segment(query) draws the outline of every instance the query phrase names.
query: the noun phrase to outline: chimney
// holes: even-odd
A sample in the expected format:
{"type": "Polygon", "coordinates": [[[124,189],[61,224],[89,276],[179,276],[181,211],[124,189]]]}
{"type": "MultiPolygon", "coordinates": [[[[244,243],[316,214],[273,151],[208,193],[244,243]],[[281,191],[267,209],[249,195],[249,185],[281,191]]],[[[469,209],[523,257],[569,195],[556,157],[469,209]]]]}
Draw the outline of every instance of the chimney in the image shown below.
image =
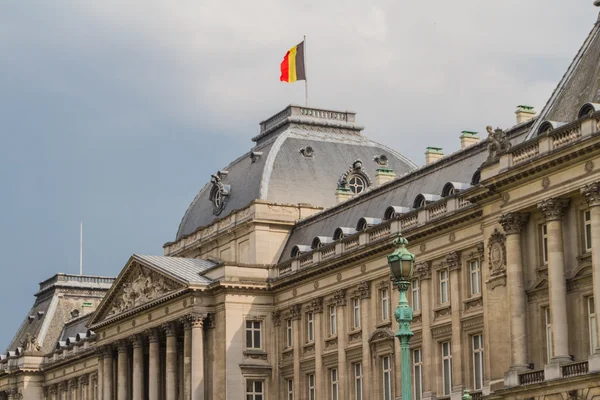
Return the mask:
{"type": "Polygon", "coordinates": [[[388,166],[388,160],[387,155],[383,154],[374,157],[374,162],[380,166],[376,169],[375,176],[375,185],[378,186],[393,180],[396,176],[395,172],[388,166]]]}
{"type": "Polygon", "coordinates": [[[536,114],[535,110],[534,112],[534,107],[525,105],[518,105],[516,111],[515,111],[517,123],[518,124],[528,121],[533,118],[536,114]]]}
{"type": "Polygon", "coordinates": [[[444,155],[442,151],[442,148],[434,147],[427,147],[426,150],[425,154],[426,158],[426,165],[428,165],[439,160],[444,157],[444,155]]]}
{"type": "Polygon", "coordinates": [[[461,149],[463,149],[475,144],[479,143],[479,137],[477,136],[477,132],[471,131],[462,131],[461,134],[460,138],[461,144],[461,149]]]}
{"type": "Polygon", "coordinates": [[[336,203],[340,203],[345,201],[351,198],[353,194],[351,190],[348,188],[338,188],[336,191],[336,203]]]}

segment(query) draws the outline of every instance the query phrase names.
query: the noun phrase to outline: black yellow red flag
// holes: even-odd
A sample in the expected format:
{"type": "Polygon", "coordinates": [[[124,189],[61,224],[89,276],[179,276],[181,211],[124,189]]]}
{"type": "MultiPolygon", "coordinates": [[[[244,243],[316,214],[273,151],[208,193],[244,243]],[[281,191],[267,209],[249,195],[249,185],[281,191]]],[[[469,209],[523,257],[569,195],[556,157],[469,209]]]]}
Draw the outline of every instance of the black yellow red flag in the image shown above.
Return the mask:
{"type": "Polygon", "coordinates": [[[305,59],[305,55],[304,40],[301,43],[291,48],[286,54],[281,64],[281,72],[280,81],[291,83],[300,80],[306,80],[305,59]]]}

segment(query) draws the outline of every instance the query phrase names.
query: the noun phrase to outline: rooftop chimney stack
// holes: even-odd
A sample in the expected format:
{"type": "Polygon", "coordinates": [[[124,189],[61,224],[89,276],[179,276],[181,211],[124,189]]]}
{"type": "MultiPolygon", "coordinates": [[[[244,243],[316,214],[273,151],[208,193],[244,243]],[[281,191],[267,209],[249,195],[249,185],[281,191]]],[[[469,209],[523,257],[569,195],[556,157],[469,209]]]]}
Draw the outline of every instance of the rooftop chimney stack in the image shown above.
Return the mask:
{"type": "Polygon", "coordinates": [[[470,146],[478,143],[480,138],[477,136],[477,132],[471,131],[462,131],[461,134],[460,138],[461,144],[461,149],[464,149],[470,146]]]}
{"type": "Polygon", "coordinates": [[[426,150],[425,154],[426,160],[426,165],[428,165],[439,160],[444,157],[444,155],[442,151],[442,148],[434,147],[427,147],[426,150]]]}
{"type": "Polygon", "coordinates": [[[515,111],[517,122],[517,124],[520,124],[530,120],[531,119],[536,116],[536,111],[534,111],[534,107],[525,105],[518,105],[516,111],[515,111]]]}

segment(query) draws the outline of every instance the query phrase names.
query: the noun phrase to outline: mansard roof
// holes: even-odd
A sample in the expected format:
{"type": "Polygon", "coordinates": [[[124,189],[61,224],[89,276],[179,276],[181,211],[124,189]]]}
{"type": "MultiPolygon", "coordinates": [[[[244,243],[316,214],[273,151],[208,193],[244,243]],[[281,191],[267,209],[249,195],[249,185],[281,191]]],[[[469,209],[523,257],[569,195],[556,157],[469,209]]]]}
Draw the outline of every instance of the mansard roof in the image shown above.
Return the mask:
{"type": "Polygon", "coordinates": [[[253,139],[257,144],[251,150],[225,167],[213,176],[213,180],[202,188],[185,213],[177,233],[178,240],[249,204],[254,200],[259,199],[281,204],[298,204],[303,203],[318,207],[330,207],[336,203],[335,195],[338,180],[357,159],[362,161],[364,174],[372,181],[379,166],[373,158],[384,155],[390,167],[398,174],[404,174],[416,168],[415,164],[398,152],[370,140],[361,134],[363,128],[355,123],[355,114],[351,112],[341,112],[294,106],[289,106],[283,111],[260,123],[261,133],[253,139]],[[221,209],[216,209],[212,201],[215,186],[223,184],[226,200],[221,209]]]}
{"type": "Polygon", "coordinates": [[[570,65],[527,135],[527,139],[534,137],[538,133],[539,127],[544,121],[554,121],[558,123],[563,123],[576,120],[582,106],[587,103],[600,103],[600,18],[594,26],[570,65]]]}

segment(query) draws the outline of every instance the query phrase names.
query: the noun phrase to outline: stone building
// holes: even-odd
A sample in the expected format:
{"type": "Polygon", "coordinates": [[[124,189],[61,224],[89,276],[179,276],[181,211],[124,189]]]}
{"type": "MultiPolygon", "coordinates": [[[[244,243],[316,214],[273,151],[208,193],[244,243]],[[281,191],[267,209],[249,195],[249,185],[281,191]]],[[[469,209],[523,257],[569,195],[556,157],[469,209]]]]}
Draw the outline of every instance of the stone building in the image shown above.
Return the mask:
{"type": "Polygon", "coordinates": [[[600,97],[600,27],[597,23],[541,113],[536,116],[530,107],[518,106],[517,124],[504,130],[487,128],[487,138],[480,140],[475,132],[462,132],[459,151],[445,156],[439,148],[427,148],[426,165],[419,167],[397,152],[367,139],[352,113],[291,106],[262,122],[251,150],[214,174],[190,205],[181,222],[175,241],[164,244],[164,256],[132,255],[116,279],[59,274],[41,283],[33,306],[6,352],[0,356],[0,399],[100,400],[123,399],[295,399],[398,399],[401,394],[399,344],[394,335],[393,312],[399,293],[391,283],[386,257],[392,250],[392,238],[401,231],[417,261],[409,296],[414,312],[411,373],[415,400],[458,399],[466,388],[478,399],[591,399],[599,395],[600,362],[599,321],[594,311],[600,307],[600,97]]]}

